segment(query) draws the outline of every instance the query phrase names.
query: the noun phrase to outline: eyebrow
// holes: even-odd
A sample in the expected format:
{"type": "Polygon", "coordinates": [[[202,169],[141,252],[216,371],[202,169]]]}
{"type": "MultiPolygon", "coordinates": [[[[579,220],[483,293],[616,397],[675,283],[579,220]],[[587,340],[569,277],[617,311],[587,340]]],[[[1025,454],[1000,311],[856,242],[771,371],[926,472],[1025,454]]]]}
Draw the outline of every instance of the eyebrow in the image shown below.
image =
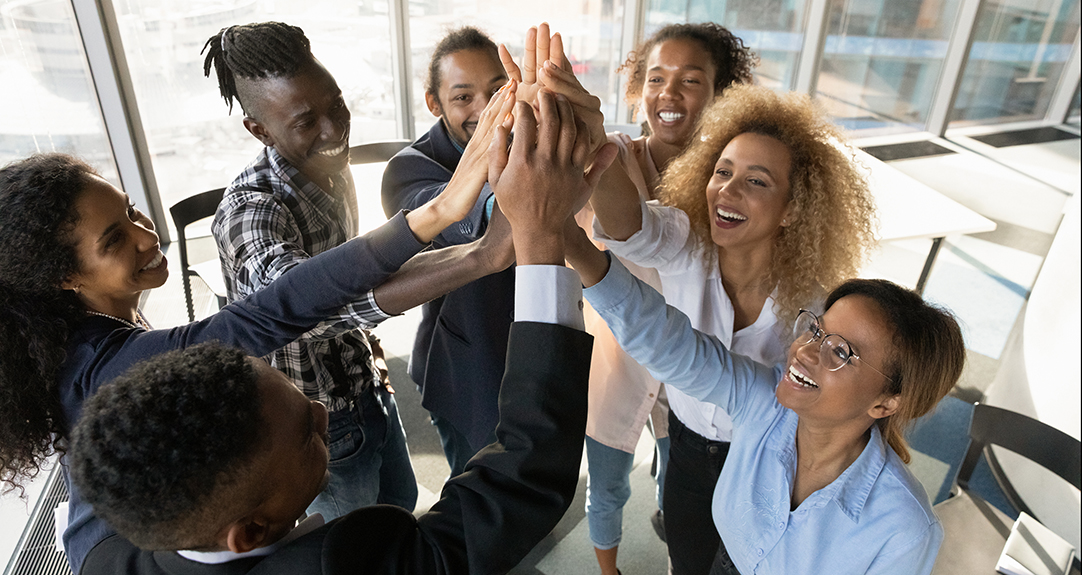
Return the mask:
{"type": "MultiPolygon", "coordinates": [[[[767,167],[759,165],[751,165],[746,168],[749,170],[759,171],[764,173],[774,178],[773,174],[767,167]]],[[[729,158],[721,158],[720,161],[732,167],[733,163],[729,158]]]]}
{"type": "MultiPolygon", "coordinates": [[[[695,65],[685,65],[687,66],[682,66],[676,69],[678,70],[705,71],[705,68],[695,65]]],[[[658,65],[648,69],[648,72],[664,69],[662,66],[658,65]]]]}
{"type": "MultiPolygon", "coordinates": [[[[459,84],[455,84],[450,87],[451,90],[462,89],[470,89],[474,87],[474,84],[470,83],[461,83],[459,84]]],[[[502,83],[506,82],[506,75],[498,75],[490,79],[488,83],[490,85],[496,83],[502,83]]]]}

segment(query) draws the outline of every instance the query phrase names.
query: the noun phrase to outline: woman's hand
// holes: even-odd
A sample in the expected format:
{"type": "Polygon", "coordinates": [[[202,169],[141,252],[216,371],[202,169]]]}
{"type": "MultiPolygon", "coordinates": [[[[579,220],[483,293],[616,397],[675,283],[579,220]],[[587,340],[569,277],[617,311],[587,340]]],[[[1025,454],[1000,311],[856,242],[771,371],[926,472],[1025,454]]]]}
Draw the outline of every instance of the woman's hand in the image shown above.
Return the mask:
{"type": "Polygon", "coordinates": [[[500,57],[508,77],[521,82],[517,93],[519,101],[527,102],[537,110],[537,92],[544,87],[555,93],[565,96],[572,105],[576,120],[589,135],[588,144],[595,152],[605,143],[604,118],[600,108],[600,99],[586,91],[576,77],[564,52],[561,35],[557,33],[550,35],[549,24],[543,23],[537,27],[531,27],[527,32],[521,69],[514,61],[506,47],[502,43],[499,47],[500,57]]]}

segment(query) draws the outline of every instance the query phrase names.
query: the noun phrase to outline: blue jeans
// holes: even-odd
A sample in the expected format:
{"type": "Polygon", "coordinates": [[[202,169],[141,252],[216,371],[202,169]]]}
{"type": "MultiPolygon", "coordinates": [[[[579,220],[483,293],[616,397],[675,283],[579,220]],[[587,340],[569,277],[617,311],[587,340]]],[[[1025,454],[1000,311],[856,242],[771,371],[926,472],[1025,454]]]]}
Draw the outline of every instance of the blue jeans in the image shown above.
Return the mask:
{"type": "Polygon", "coordinates": [[[393,504],[412,511],[416,505],[418,490],[402,426],[393,396],[381,387],[374,391],[364,392],[355,398],[350,408],[332,412],[329,417],[328,433],[330,440],[329,484],[307,508],[307,514],[321,513],[327,522],[361,507],[377,504],[393,504]]]}
{"type": "MultiPolygon", "coordinates": [[[[586,513],[588,521],[590,538],[596,548],[604,550],[618,546],[622,537],[622,511],[630,496],[630,474],[634,461],[634,454],[606,446],[587,436],[586,447],[588,466],[586,513]]],[[[669,441],[667,437],[657,440],[657,462],[655,479],[659,485],[655,495],[660,510],[668,455],[669,441]]]]}

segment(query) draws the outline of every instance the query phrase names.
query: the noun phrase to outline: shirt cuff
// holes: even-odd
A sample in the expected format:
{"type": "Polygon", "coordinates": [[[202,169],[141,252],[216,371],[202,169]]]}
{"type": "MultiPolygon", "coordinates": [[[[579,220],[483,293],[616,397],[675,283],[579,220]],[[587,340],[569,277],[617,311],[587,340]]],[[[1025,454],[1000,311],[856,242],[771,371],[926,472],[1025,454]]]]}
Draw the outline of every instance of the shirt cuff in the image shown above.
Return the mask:
{"type": "Polygon", "coordinates": [[[583,318],[582,287],[578,274],[565,266],[541,265],[516,266],[515,320],[532,322],[556,324],[575,329],[585,331],[583,318]]]}

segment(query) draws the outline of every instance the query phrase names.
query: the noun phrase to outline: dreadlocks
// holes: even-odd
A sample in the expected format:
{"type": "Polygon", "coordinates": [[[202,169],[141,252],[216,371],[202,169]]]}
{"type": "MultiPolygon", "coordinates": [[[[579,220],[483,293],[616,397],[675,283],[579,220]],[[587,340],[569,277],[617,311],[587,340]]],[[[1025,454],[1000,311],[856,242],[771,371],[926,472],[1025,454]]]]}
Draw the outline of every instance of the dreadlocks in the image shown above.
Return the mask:
{"type": "Polygon", "coordinates": [[[253,115],[248,103],[243,100],[237,86],[236,78],[255,79],[284,76],[291,77],[302,65],[313,60],[309,41],[301,28],[278,22],[266,22],[226,27],[208,39],[201,52],[205,52],[204,73],[209,78],[211,66],[215,67],[221,96],[229,106],[231,114],[234,98],[240,103],[246,114],[253,115]]]}

